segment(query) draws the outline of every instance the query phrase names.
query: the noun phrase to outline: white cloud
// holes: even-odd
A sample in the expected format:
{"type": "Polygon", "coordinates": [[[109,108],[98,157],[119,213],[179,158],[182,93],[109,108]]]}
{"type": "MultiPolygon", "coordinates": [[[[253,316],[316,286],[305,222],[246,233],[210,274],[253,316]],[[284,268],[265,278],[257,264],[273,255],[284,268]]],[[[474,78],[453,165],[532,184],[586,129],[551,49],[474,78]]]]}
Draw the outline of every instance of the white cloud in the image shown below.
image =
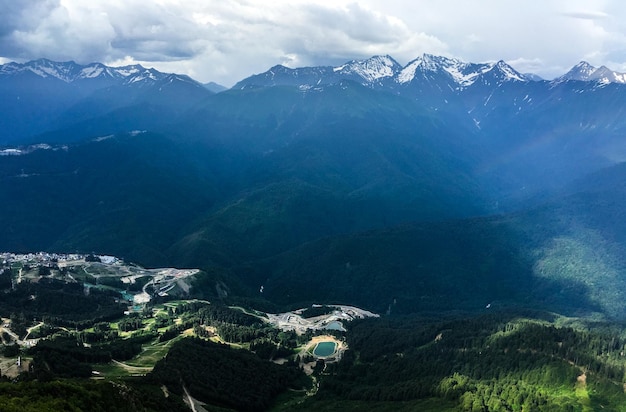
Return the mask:
{"type": "Polygon", "coordinates": [[[575,18],[582,19],[594,20],[607,18],[608,14],[604,12],[598,11],[572,11],[568,12],[563,12],[562,15],[575,18]]]}
{"type": "Polygon", "coordinates": [[[0,28],[0,60],[24,60],[42,57],[63,60],[117,62],[137,62],[163,70],[186,73],[202,81],[215,81],[230,85],[251,74],[261,72],[278,63],[291,66],[339,64],[354,58],[364,58],[377,54],[389,54],[403,64],[425,52],[451,56],[474,62],[506,60],[521,71],[529,70],[548,78],[561,74],[583,58],[595,65],[611,63],[623,66],[626,59],[626,6],[616,0],[596,1],[592,10],[586,0],[547,0],[540,3],[515,3],[498,0],[448,0],[437,3],[425,0],[406,1],[396,0],[289,0],[262,1],[258,0],[183,1],[173,0],[144,1],[132,0],[26,0],[20,1],[0,0],[5,3],[0,28]]]}
{"type": "Polygon", "coordinates": [[[545,63],[541,59],[537,58],[532,59],[522,58],[518,58],[516,59],[508,60],[507,63],[512,66],[517,70],[522,73],[536,73],[541,70],[545,67],[545,63]]]}

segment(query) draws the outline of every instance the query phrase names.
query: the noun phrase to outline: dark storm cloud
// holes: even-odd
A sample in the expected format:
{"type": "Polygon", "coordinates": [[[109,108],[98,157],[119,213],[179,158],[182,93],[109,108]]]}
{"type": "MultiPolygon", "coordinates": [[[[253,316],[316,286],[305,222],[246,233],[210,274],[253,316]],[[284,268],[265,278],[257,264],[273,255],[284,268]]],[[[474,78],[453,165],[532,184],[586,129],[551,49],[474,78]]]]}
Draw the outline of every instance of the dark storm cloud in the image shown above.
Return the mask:
{"type": "Polygon", "coordinates": [[[108,7],[106,13],[107,19],[113,30],[113,34],[109,40],[110,52],[113,58],[132,56],[140,60],[153,61],[168,61],[194,58],[202,49],[198,42],[199,38],[197,24],[182,15],[173,13],[167,8],[155,3],[145,2],[144,7],[130,9],[126,7],[108,7]]]}
{"type": "Polygon", "coordinates": [[[15,43],[14,36],[21,32],[33,30],[54,10],[59,7],[60,0],[26,0],[22,1],[6,0],[1,0],[0,5],[2,12],[2,17],[0,20],[0,55],[7,56],[28,54],[26,50],[22,50],[19,44],[15,43]]]}
{"type": "Polygon", "coordinates": [[[9,0],[1,0],[0,5],[2,12],[2,19],[0,19],[0,36],[4,37],[16,30],[30,29],[37,26],[39,22],[43,18],[59,5],[59,0],[25,0],[21,1],[9,0]]]}
{"type": "Polygon", "coordinates": [[[71,59],[82,61],[100,61],[113,60],[131,56],[149,61],[189,59],[198,53],[195,41],[194,25],[184,19],[170,13],[164,8],[156,3],[144,2],[142,7],[133,7],[132,3],[64,2],[48,0],[46,1],[10,2],[7,11],[9,16],[0,30],[1,35],[0,55],[10,58],[27,58],[47,57],[60,60],[71,59]]]}

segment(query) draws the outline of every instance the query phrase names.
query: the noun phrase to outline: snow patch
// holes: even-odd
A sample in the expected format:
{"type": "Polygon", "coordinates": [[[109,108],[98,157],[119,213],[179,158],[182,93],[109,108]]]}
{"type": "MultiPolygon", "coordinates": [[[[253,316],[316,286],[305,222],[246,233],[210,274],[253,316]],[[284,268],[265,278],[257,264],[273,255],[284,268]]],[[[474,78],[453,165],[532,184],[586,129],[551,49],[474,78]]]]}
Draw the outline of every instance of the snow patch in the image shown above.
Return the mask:
{"type": "Polygon", "coordinates": [[[395,76],[400,69],[401,68],[399,64],[389,56],[374,56],[373,58],[358,61],[354,60],[338,67],[333,68],[333,72],[347,74],[355,74],[363,78],[366,82],[370,83],[382,78],[391,77],[395,76]]]}
{"type": "Polygon", "coordinates": [[[99,142],[103,141],[108,140],[114,137],[114,135],[112,134],[110,135],[97,137],[92,140],[95,142],[99,142]]]}
{"type": "Polygon", "coordinates": [[[24,154],[22,150],[18,149],[11,148],[9,149],[0,150],[0,156],[13,156],[20,155],[24,154]]]}
{"type": "Polygon", "coordinates": [[[401,84],[408,83],[412,81],[415,77],[417,69],[421,63],[421,61],[415,60],[407,65],[406,67],[401,70],[397,77],[397,82],[401,84]]]}
{"type": "Polygon", "coordinates": [[[104,71],[104,67],[100,66],[90,66],[83,68],[81,71],[81,78],[95,78],[101,75],[104,71]]]}

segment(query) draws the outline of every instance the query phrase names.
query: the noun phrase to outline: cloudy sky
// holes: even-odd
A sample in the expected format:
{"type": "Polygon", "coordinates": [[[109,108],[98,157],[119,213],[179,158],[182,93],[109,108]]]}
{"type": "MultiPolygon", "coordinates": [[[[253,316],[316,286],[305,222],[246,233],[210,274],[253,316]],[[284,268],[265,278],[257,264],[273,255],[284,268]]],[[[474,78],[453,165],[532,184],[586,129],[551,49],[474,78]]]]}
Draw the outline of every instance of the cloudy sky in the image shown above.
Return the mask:
{"type": "Polygon", "coordinates": [[[72,0],[0,0],[3,13],[0,23],[0,63],[11,61],[21,62],[42,57],[61,61],[72,60],[84,64],[97,61],[112,65],[139,63],[163,71],[185,73],[202,82],[215,81],[229,87],[246,76],[264,71],[277,63],[292,67],[314,65],[338,65],[348,60],[388,53],[403,65],[423,53],[449,56],[472,62],[484,62],[503,59],[522,72],[533,72],[549,79],[562,74],[581,60],[626,72],[626,4],[621,0],[546,0],[529,2],[502,0],[346,0],[72,0]]]}

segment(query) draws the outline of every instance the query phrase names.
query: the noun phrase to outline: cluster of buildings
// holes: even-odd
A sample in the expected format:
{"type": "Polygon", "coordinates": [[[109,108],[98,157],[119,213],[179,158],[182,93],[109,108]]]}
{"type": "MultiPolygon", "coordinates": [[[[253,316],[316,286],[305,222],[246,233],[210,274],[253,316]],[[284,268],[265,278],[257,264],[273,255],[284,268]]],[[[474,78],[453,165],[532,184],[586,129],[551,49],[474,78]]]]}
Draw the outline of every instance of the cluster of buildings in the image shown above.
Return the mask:
{"type": "MultiPolygon", "coordinates": [[[[83,254],[70,254],[54,253],[40,252],[23,254],[6,252],[2,252],[0,255],[0,261],[5,265],[15,262],[30,263],[41,264],[67,262],[69,263],[83,261],[91,255],[83,254]]],[[[107,264],[113,264],[120,263],[121,260],[113,256],[101,255],[97,256],[100,262],[107,264]]]]}

